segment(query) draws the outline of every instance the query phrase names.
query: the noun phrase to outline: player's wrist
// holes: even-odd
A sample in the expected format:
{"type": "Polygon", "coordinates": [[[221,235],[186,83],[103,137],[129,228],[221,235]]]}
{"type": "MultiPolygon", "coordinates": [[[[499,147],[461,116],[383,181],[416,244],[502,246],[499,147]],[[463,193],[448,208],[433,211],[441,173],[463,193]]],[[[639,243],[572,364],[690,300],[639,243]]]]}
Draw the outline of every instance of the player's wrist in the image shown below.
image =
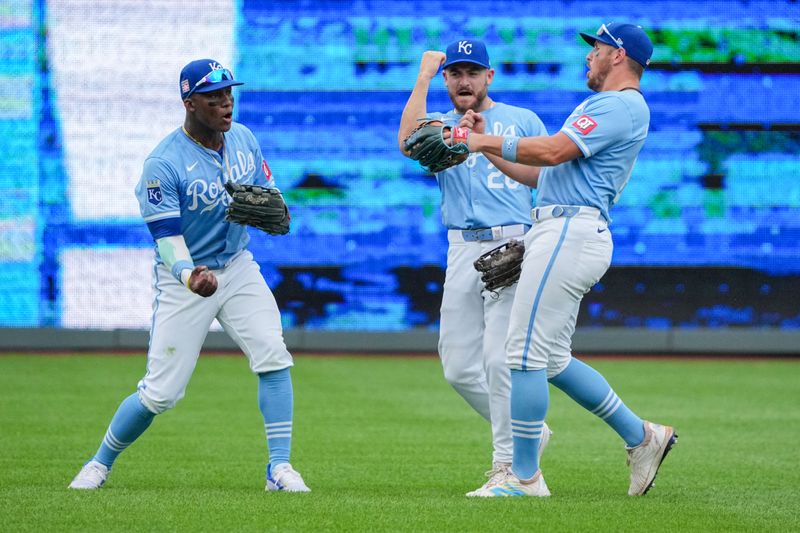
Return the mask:
{"type": "Polygon", "coordinates": [[[504,136],[502,143],[501,154],[503,159],[510,162],[515,163],[517,162],[517,154],[518,144],[521,137],[515,136],[504,136]]]}
{"type": "Polygon", "coordinates": [[[191,275],[194,268],[194,266],[192,262],[184,260],[179,260],[172,265],[171,270],[172,275],[180,282],[188,287],[188,279],[191,275]]]}
{"type": "Polygon", "coordinates": [[[464,127],[454,126],[451,131],[451,146],[454,146],[458,144],[464,144],[469,151],[470,141],[470,136],[471,132],[468,128],[464,127]]]}
{"type": "Polygon", "coordinates": [[[192,270],[188,269],[185,269],[181,271],[179,279],[184,286],[191,290],[190,283],[191,276],[192,270]]]}
{"type": "Polygon", "coordinates": [[[430,73],[424,71],[420,71],[415,84],[418,89],[428,90],[435,76],[435,72],[432,76],[430,73]]]}
{"type": "Polygon", "coordinates": [[[486,134],[478,133],[472,130],[468,138],[468,142],[466,143],[470,153],[480,152],[484,149],[486,134]]]}

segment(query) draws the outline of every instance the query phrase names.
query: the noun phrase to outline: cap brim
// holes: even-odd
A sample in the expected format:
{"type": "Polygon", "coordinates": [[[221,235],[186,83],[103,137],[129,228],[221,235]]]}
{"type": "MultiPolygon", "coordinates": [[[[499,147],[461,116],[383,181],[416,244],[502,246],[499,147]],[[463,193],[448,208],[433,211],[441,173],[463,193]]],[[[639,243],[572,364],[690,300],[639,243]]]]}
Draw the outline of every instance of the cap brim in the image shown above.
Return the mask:
{"type": "Polygon", "coordinates": [[[598,41],[604,44],[606,44],[615,48],[620,48],[619,45],[604,33],[603,35],[599,36],[595,35],[591,35],[583,32],[578,33],[583,39],[587,43],[592,46],[598,41]]]}
{"type": "Polygon", "coordinates": [[[583,32],[578,33],[586,43],[593,46],[595,42],[597,39],[597,37],[583,32]]]}
{"type": "Polygon", "coordinates": [[[442,67],[444,69],[455,64],[464,63],[468,63],[475,64],[483,68],[490,69],[491,67],[481,63],[477,61],[465,59],[460,59],[450,62],[445,62],[442,67]]]}
{"type": "Polygon", "coordinates": [[[239,81],[231,80],[223,80],[216,83],[202,86],[194,91],[196,93],[206,93],[211,92],[232,86],[244,85],[244,83],[239,81]]]}

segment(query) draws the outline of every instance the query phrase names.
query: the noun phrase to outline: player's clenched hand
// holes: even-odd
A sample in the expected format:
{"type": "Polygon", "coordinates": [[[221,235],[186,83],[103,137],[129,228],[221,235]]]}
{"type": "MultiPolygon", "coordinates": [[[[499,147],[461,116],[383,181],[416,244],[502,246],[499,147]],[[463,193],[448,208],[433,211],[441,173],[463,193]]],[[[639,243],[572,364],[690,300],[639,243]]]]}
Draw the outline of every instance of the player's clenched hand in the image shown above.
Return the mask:
{"type": "Polygon", "coordinates": [[[210,271],[209,271],[207,266],[201,265],[194,268],[190,276],[188,283],[188,288],[193,292],[203,297],[208,297],[214,294],[217,289],[218,283],[214,274],[210,271]]]}
{"type": "Polygon", "coordinates": [[[469,109],[462,118],[458,125],[461,127],[471,129],[474,133],[482,134],[485,132],[486,120],[481,114],[469,109]]]}
{"type": "Polygon", "coordinates": [[[446,58],[445,52],[437,51],[427,51],[423,53],[420,65],[419,76],[429,80],[435,77],[440,67],[444,62],[446,58]]]}

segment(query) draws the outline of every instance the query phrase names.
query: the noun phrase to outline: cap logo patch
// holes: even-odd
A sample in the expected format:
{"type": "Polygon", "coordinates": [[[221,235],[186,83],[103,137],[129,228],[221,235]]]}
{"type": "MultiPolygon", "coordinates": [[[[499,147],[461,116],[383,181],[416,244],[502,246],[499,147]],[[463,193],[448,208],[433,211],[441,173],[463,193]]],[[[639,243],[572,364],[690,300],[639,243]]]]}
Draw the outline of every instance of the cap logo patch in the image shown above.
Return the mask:
{"type": "Polygon", "coordinates": [[[585,114],[582,115],[575,121],[571,124],[582,134],[585,135],[591,132],[597,125],[597,124],[592,118],[585,114]]]}
{"type": "Polygon", "coordinates": [[[468,41],[459,41],[458,46],[458,51],[459,53],[463,53],[467,55],[471,55],[472,49],[472,43],[468,41]]]}
{"type": "Polygon", "coordinates": [[[183,79],[181,82],[181,90],[184,94],[185,93],[189,92],[190,88],[190,85],[188,79],[183,79]]]}

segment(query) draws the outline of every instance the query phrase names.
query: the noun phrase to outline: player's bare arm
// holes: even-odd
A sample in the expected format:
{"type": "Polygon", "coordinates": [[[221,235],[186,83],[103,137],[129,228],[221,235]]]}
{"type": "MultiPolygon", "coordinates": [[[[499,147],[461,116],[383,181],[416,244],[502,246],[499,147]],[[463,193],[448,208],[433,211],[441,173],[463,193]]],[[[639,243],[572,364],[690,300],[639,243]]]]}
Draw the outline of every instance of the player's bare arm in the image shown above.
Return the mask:
{"type": "Polygon", "coordinates": [[[403,141],[418,124],[418,119],[425,117],[427,113],[427,96],[431,81],[436,75],[440,67],[446,59],[445,53],[438,51],[425,51],[422,56],[418,76],[415,85],[403,111],[398,134],[398,142],[401,151],[404,155],[408,155],[403,146],[403,141]]]}
{"type": "MultiPolygon", "coordinates": [[[[494,165],[498,169],[505,175],[518,182],[533,188],[537,186],[540,171],[540,167],[527,165],[519,163],[512,163],[492,154],[484,152],[484,154],[494,165]]],[[[481,114],[469,109],[461,120],[458,126],[470,129],[475,134],[483,134],[485,131],[486,120],[481,114]]]]}
{"type": "MultiPolygon", "coordinates": [[[[582,153],[576,144],[564,133],[560,132],[550,136],[523,137],[519,139],[516,150],[516,162],[525,165],[540,166],[555,166],[581,157],[582,153]]],[[[470,152],[483,152],[486,156],[491,155],[502,158],[503,154],[503,143],[506,137],[481,134],[476,134],[469,135],[468,144],[470,152]]]]}

